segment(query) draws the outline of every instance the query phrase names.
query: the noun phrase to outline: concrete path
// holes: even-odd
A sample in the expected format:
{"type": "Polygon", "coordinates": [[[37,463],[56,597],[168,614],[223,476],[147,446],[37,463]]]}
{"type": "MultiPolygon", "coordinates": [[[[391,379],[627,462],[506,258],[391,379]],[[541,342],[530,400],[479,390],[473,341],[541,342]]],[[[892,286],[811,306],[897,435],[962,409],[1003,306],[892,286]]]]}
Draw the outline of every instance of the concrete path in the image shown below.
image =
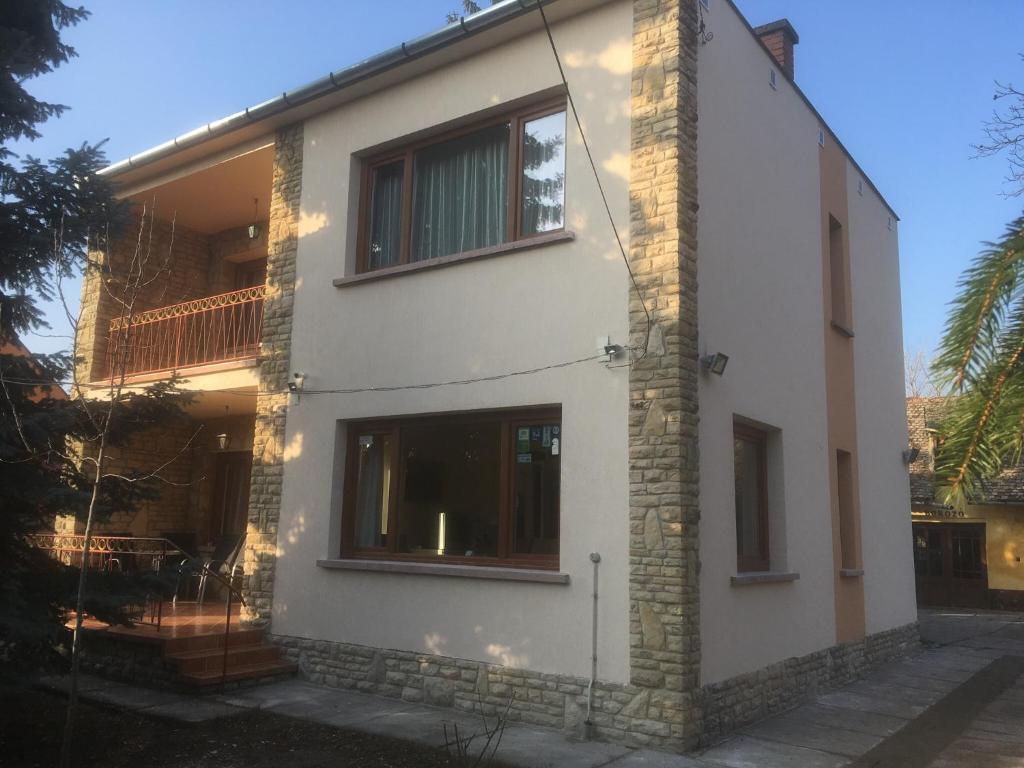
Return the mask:
{"type": "MultiPolygon", "coordinates": [[[[578,742],[552,730],[512,725],[506,730],[498,755],[502,761],[526,768],[747,768],[953,768],[1024,766],[1024,615],[925,610],[920,615],[922,635],[930,647],[912,657],[886,665],[863,680],[822,695],[807,704],[745,728],[727,741],[697,754],[682,756],[593,742],[578,742]]],[[[287,716],[439,746],[443,745],[443,726],[458,725],[461,734],[478,732],[480,719],[447,710],[292,681],[243,690],[228,695],[199,698],[86,678],[82,698],[155,715],[193,722],[237,714],[255,708],[287,716]]],[[[51,678],[45,684],[61,689],[65,682],[51,678]]]]}

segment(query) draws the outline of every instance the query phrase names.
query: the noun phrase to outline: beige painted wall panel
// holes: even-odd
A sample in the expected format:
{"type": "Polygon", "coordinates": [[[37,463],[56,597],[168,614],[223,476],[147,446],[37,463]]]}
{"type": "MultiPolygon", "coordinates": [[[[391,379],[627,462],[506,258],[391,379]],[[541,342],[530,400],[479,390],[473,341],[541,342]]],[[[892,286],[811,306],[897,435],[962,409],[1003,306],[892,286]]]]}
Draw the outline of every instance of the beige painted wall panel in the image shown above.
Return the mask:
{"type": "Polygon", "coordinates": [[[1024,590],[1024,508],[999,508],[985,507],[983,513],[986,523],[986,539],[989,588],[1001,590],[1024,590]]]}
{"type": "Polygon", "coordinates": [[[867,183],[857,186],[863,177],[851,163],[847,168],[851,284],[854,322],[855,389],[860,473],[859,478],[866,621],[868,635],[916,620],[911,531],[904,511],[910,504],[907,468],[902,461],[902,452],[907,445],[907,433],[903,370],[902,325],[897,223],[888,228],[889,212],[867,183]]]}
{"type": "Polygon", "coordinates": [[[700,377],[702,683],[711,683],[834,644],[834,614],[825,391],[817,121],[780,73],[776,91],[768,84],[772,61],[726,3],[717,3],[706,17],[715,38],[699,50],[699,130],[700,242],[699,295],[702,352],[722,351],[731,357],[724,377],[700,377]],[[774,502],[773,555],[774,569],[798,571],[801,579],[785,584],[733,587],[729,580],[736,572],[732,423],[734,413],[778,428],[776,458],[782,461],[768,494],[774,502]]]}
{"type": "MultiPolygon", "coordinates": [[[[596,363],[493,383],[405,392],[347,395],[304,395],[289,414],[273,627],[277,633],[442,654],[552,672],[588,675],[591,610],[591,551],[602,553],[600,678],[624,682],[628,671],[627,371],[596,363]],[[335,454],[335,423],[346,418],[562,403],[561,567],[572,579],[563,586],[323,570],[314,561],[337,552],[338,510],[332,507],[330,479],[344,457],[335,454]]],[[[542,366],[592,354],[599,334],[626,343],[628,280],[575,129],[570,124],[566,191],[568,223],[577,236],[574,242],[338,290],[330,280],[351,272],[354,226],[353,153],[559,84],[547,41],[539,32],[308,121],[305,127],[305,153],[292,356],[293,368],[307,373],[306,388],[339,388],[428,382],[542,366]]],[[[619,1],[555,26],[554,31],[623,236],[628,232],[628,179],[631,4],[619,1]]]]}

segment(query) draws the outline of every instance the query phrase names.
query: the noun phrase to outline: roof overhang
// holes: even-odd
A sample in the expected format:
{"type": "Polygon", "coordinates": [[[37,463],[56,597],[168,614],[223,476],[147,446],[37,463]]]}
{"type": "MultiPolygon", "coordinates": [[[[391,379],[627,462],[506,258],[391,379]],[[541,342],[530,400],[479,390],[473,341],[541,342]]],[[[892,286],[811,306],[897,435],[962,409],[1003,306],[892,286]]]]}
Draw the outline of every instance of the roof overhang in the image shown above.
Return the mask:
{"type": "Polygon", "coordinates": [[[196,163],[212,154],[224,152],[241,143],[260,141],[277,129],[383,89],[542,28],[538,6],[543,5],[550,21],[559,21],[610,1],[609,0],[502,0],[497,3],[435,31],[408,41],[266,101],[200,127],[169,141],[112,164],[100,172],[123,185],[147,186],[146,181],[184,165],[196,163]]]}

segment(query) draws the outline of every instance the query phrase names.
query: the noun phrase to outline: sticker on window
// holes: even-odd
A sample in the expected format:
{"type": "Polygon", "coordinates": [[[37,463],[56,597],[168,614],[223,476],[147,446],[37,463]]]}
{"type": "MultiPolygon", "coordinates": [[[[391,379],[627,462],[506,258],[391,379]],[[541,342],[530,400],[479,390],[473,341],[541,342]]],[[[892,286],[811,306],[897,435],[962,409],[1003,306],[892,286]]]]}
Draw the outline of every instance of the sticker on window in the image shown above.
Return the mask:
{"type": "Polygon", "coordinates": [[[532,463],[532,454],[527,452],[528,453],[517,453],[517,463],[522,464],[527,464],[532,463]]]}
{"type": "Polygon", "coordinates": [[[551,442],[551,454],[556,456],[559,455],[560,447],[560,442],[559,438],[553,438],[551,442]]]}

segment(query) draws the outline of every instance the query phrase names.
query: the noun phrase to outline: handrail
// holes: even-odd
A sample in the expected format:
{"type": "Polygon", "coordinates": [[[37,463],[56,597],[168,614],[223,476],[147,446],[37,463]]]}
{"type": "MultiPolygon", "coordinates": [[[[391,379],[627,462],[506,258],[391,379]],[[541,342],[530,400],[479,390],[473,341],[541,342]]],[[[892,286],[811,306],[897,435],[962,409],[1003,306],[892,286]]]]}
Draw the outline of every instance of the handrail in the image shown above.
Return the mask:
{"type": "Polygon", "coordinates": [[[144,311],[129,317],[114,317],[110,322],[110,331],[120,330],[129,326],[169,319],[176,317],[263,299],[265,295],[265,285],[258,285],[210,296],[202,297],[144,311]]]}
{"type": "Polygon", "coordinates": [[[266,289],[265,284],[207,296],[110,319],[101,379],[121,375],[128,376],[185,369],[217,363],[258,358],[262,336],[262,324],[266,289]]]}
{"type": "MultiPolygon", "coordinates": [[[[90,535],[90,553],[101,554],[128,554],[160,556],[164,558],[175,552],[185,555],[188,561],[194,561],[193,565],[224,586],[238,598],[242,606],[246,607],[244,595],[226,579],[199,559],[190,555],[169,539],[162,537],[109,536],[104,534],[90,535]],[[97,541],[116,542],[156,542],[162,545],[161,550],[147,550],[117,549],[94,545],[97,541]]],[[[25,536],[34,546],[42,549],[69,552],[84,552],[84,534],[44,533],[32,533],[25,536]],[[74,543],[64,546],[57,546],[64,540],[73,540],[78,538],[82,542],[79,546],[74,543]],[[41,542],[52,541],[48,547],[41,542]]]]}

